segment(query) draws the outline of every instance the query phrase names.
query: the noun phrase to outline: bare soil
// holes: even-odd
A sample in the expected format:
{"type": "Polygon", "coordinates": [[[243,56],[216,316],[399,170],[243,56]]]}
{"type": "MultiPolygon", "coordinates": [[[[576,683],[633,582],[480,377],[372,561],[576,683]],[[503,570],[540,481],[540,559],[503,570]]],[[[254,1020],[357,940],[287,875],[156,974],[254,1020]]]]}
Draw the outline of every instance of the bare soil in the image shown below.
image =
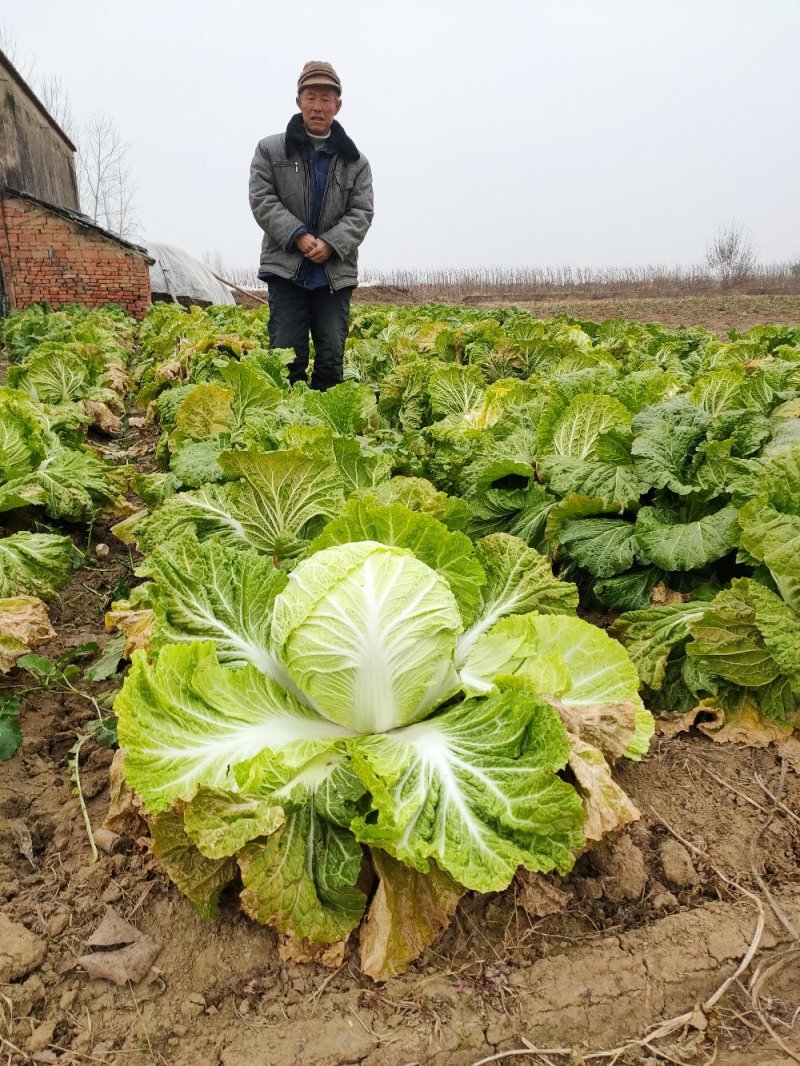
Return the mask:
{"type": "MultiPolygon", "coordinates": [[[[402,976],[379,986],[359,972],[357,939],[338,970],[283,959],[275,934],[243,917],[230,890],[214,923],[206,923],[161,873],[141,837],[106,838],[95,862],[67,765],[70,749],[96,713],[90,699],[56,688],[41,688],[19,669],[5,678],[2,690],[23,691],[23,748],[0,768],[0,1063],[207,1066],[474,1066],[487,1060],[541,1064],[721,1063],[725,1066],[781,1066],[800,1061],[800,781],[773,750],[723,746],[698,733],[658,736],[646,761],[620,768],[620,781],[643,814],[621,837],[580,857],[569,877],[547,879],[565,894],[561,911],[542,918],[528,879],[521,877],[504,894],[465,897],[449,930],[402,976]],[[155,942],[159,954],[141,979],[117,985],[73,965],[110,910],[155,942]]],[[[133,559],[100,525],[92,539],[109,545],[110,553],[76,574],[50,613],[59,638],[39,651],[52,657],[88,641],[107,642],[103,613],[132,575],[133,559]]],[[[110,752],[88,739],[80,755],[81,783],[92,827],[99,830],[108,810],[110,752]]],[[[77,685],[100,700],[110,684],[77,685]]],[[[747,323],[723,310],[725,320],[742,327],[747,323]]],[[[760,309],[758,320],[782,318],[760,309]]],[[[641,308],[617,313],[649,317],[641,308]]]]}
{"type": "Polygon", "coordinates": [[[591,300],[546,300],[519,304],[537,317],[550,317],[563,313],[590,320],[601,321],[610,318],[633,319],[648,322],[658,322],[670,328],[681,326],[700,326],[724,336],[732,329],[742,331],[764,323],[800,325],[800,296],[775,294],[765,295],[736,295],[717,294],[711,295],[668,297],[609,298],[591,300]]]}

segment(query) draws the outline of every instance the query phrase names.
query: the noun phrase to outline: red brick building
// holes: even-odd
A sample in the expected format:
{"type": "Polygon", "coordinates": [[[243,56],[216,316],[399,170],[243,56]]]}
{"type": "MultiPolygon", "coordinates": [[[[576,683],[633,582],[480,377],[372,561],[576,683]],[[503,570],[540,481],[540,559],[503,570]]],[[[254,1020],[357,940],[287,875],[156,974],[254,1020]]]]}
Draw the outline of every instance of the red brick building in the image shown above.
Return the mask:
{"type": "Polygon", "coordinates": [[[96,306],[113,300],[139,319],[151,304],[149,266],[152,261],[146,250],[107,231],[79,212],[74,160],[74,145],[0,50],[0,313],[41,300],[53,306],[73,302],[96,306]]]}
{"type": "Polygon", "coordinates": [[[54,307],[67,303],[80,303],[89,306],[98,306],[111,301],[118,303],[133,317],[142,318],[151,304],[149,265],[152,261],[145,249],[105,231],[77,212],[69,211],[7,187],[0,195],[0,261],[7,303],[10,308],[23,308],[34,302],[44,301],[54,307]]]}

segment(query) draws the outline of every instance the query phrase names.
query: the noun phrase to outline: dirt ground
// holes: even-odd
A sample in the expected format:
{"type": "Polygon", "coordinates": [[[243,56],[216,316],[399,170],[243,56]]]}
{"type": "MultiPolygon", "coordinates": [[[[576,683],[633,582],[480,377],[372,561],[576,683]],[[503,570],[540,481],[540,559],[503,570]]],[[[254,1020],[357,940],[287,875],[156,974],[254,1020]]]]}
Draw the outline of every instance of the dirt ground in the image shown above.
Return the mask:
{"type": "Polygon", "coordinates": [[[630,299],[571,300],[563,301],[545,300],[519,304],[537,317],[548,317],[564,313],[591,320],[602,320],[614,317],[659,322],[668,327],[685,326],[701,326],[723,335],[733,328],[743,331],[762,323],[800,324],[800,295],[731,295],[720,294],[679,297],[642,297],[630,299]]]}
{"type": "MultiPolygon", "coordinates": [[[[643,817],[618,839],[582,856],[570,876],[546,880],[561,893],[555,912],[542,918],[541,885],[522,876],[504,894],[465,897],[449,930],[406,974],[379,986],[359,973],[357,941],[338,969],[282,959],[275,934],[241,916],[233,890],[224,898],[219,919],[207,924],[157,869],[143,837],[106,838],[95,862],[67,765],[70,750],[96,712],[88,698],[51,686],[45,689],[17,670],[3,687],[23,692],[23,749],[0,767],[0,1065],[35,1063],[197,1066],[476,1066],[480,1063],[523,1061],[538,1066],[659,1063],[781,1066],[800,1060],[800,779],[773,750],[723,746],[698,733],[658,736],[646,761],[621,767],[619,778],[643,817]],[[129,921],[158,955],[141,980],[116,983],[91,975],[74,960],[95,950],[87,942],[111,913],[129,921]]],[[[76,574],[51,612],[58,639],[38,651],[51,656],[92,639],[105,644],[104,612],[131,577],[134,560],[98,525],[92,543],[109,543],[111,553],[76,574]]],[[[80,754],[81,783],[92,827],[99,830],[108,810],[110,752],[88,739],[80,754]]],[[[100,699],[110,685],[76,686],[100,699]]]]}

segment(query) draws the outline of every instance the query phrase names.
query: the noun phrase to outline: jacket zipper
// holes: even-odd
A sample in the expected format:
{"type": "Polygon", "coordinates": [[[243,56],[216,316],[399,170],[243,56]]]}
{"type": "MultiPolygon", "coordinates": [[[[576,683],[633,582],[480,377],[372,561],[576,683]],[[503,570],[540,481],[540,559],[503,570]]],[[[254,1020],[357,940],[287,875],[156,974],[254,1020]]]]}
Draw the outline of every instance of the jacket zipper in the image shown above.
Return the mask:
{"type": "MultiPolygon", "coordinates": [[[[304,204],[305,218],[309,218],[310,190],[310,170],[306,159],[304,155],[302,162],[305,176],[304,187],[304,204]]],[[[299,164],[297,161],[295,165],[299,171],[299,164]]]]}
{"type": "Polygon", "coordinates": [[[334,177],[337,164],[337,158],[335,155],[330,164],[326,180],[326,184],[323,191],[323,195],[320,207],[319,220],[320,226],[322,221],[325,204],[330,186],[332,183],[334,177]]]}
{"type": "MultiPolygon", "coordinates": [[[[319,218],[320,228],[323,216],[324,208],[329,189],[335,175],[338,158],[335,154],[331,162],[329,168],[320,208],[319,218]]],[[[323,266],[323,270],[328,281],[330,295],[333,295],[334,290],[327,266],[323,266]]]]}
{"type": "MultiPolygon", "coordinates": [[[[309,198],[310,172],[305,159],[303,159],[303,164],[305,177],[304,188],[304,209],[305,217],[308,218],[309,210],[309,198]]],[[[292,278],[293,281],[297,279],[300,272],[303,266],[304,261],[301,256],[301,260],[292,278]]],[[[298,174],[300,165],[299,161],[294,160],[295,173],[298,174]]]]}

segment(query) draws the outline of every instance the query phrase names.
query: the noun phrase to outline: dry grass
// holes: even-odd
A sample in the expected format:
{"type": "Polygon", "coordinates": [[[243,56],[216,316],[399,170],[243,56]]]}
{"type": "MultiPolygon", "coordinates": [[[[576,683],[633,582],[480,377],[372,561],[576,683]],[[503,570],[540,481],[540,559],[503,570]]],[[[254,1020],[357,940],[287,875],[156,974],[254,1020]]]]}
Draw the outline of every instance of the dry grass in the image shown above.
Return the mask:
{"type": "Polygon", "coordinates": [[[707,295],[800,295],[800,264],[773,264],[758,267],[745,274],[722,281],[705,267],[679,267],[649,266],[630,268],[597,268],[579,267],[510,269],[490,267],[473,269],[364,271],[362,283],[409,291],[421,302],[476,303],[497,300],[517,303],[534,301],[662,298],[707,295]]]}

